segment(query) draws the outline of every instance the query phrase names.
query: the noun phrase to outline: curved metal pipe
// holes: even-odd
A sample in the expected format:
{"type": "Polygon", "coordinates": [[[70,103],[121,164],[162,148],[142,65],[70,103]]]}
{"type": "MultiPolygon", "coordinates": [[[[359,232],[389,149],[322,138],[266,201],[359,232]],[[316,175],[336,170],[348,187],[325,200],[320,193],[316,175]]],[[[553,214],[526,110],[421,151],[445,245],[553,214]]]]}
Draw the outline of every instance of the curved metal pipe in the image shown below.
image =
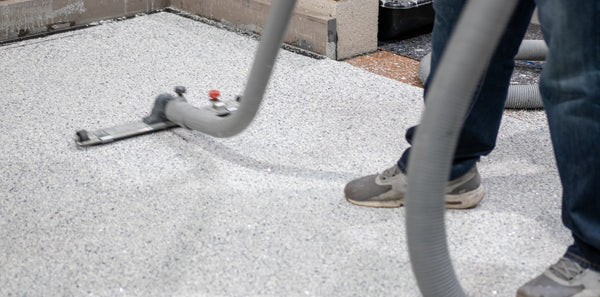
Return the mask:
{"type": "Polygon", "coordinates": [[[182,100],[172,100],[165,106],[165,115],[168,120],[186,128],[196,130],[215,137],[231,137],[241,132],[251,123],[259,108],[273,69],[277,55],[281,47],[293,11],[297,0],[277,0],[272,3],[262,35],[240,104],[237,111],[226,117],[219,117],[209,110],[197,108],[182,100]]]}
{"type": "Polygon", "coordinates": [[[488,64],[501,36],[516,5],[517,0],[498,1],[494,0],[470,0],[466,5],[443,55],[427,95],[425,111],[417,129],[408,165],[408,186],[406,200],[406,222],[408,247],[412,268],[423,296],[466,296],[453,270],[447,246],[444,219],[444,191],[458,138],[472,95],[488,64]]]}
{"type": "MultiPolygon", "coordinates": [[[[537,83],[533,85],[510,85],[508,91],[505,107],[511,109],[535,109],[544,108],[537,83]]],[[[546,43],[542,40],[523,40],[516,56],[515,55],[515,60],[527,60],[540,61],[545,60],[548,50],[546,43]]],[[[421,59],[418,69],[418,77],[424,85],[430,72],[431,64],[431,55],[430,53],[421,59]]]]}

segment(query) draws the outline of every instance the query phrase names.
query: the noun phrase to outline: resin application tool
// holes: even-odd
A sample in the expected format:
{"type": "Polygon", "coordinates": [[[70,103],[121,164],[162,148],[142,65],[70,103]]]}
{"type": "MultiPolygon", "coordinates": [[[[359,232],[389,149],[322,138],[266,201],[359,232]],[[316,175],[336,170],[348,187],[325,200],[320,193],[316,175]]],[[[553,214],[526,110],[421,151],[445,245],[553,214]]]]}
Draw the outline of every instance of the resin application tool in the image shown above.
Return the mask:
{"type": "Polygon", "coordinates": [[[262,35],[244,91],[242,96],[238,96],[235,101],[229,102],[220,99],[220,92],[213,90],[209,92],[210,104],[201,108],[195,107],[188,103],[184,96],[186,91],[185,87],[175,87],[176,95],[168,94],[161,94],[156,99],[151,114],[140,121],[92,131],[80,130],[76,132],[75,141],[80,146],[85,146],[109,143],[118,140],[176,127],[182,127],[195,130],[216,137],[228,137],[236,135],[242,131],[251,123],[259,108],[267,85],[273,70],[276,58],[282,45],[285,34],[297,0],[274,1],[270,9],[262,35]]]}

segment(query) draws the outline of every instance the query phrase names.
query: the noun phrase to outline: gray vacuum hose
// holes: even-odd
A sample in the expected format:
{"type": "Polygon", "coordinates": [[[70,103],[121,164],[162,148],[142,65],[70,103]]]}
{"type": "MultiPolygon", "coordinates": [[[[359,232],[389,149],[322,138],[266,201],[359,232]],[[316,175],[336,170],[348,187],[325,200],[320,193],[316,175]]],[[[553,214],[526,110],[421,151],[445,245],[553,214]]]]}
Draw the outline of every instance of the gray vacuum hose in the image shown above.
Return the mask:
{"type": "MultiPolygon", "coordinates": [[[[540,95],[538,85],[511,85],[509,88],[505,107],[512,109],[538,109],[543,108],[543,106],[540,95]]],[[[548,49],[547,46],[543,40],[523,40],[523,41],[515,58],[517,60],[524,60],[541,61],[545,60],[548,49]]],[[[431,59],[431,55],[429,52],[421,61],[418,68],[418,76],[421,82],[424,84],[430,72],[431,59]]]]}
{"type": "Polygon", "coordinates": [[[518,0],[472,0],[467,2],[460,19],[443,55],[427,95],[425,110],[420,124],[417,129],[408,164],[408,186],[406,200],[406,224],[408,247],[412,268],[423,296],[466,296],[456,277],[448,252],[444,216],[445,209],[444,192],[458,137],[468,109],[472,95],[488,64],[518,0]]]}
{"type": "Polygon", "coordinates": [[[251,123],[259,108],[275,63],[276,58],[283,41],[292,14],[297,0],[279,0],[273,2],[267,18],[266,24],[255,57],[238,110],[227,117],[218,117],[213,112],[203,109],[199,109],[184,101],[174,100],[168,103],[165,109],[165,114],[168,120],[188,129],[193,129],[215,137],[231,137],[241,132],[251,123]]]}

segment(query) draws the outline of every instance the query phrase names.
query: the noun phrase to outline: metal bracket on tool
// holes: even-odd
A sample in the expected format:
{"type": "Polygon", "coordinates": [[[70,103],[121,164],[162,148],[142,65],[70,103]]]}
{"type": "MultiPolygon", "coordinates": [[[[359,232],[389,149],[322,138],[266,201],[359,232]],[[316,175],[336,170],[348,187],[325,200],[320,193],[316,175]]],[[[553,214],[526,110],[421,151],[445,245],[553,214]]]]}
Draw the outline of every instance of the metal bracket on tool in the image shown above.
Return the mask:
{"type": "Polygon", "coordinates": [[[103,144],[126,138],[177,127],[178,125],[168,120],[165,115],[165,106],[171,101],[175,100],[187,102],[183,95],[186,91],[185,87],[178,87],[174,88],[178,96],[176,97],[170,94],[162,94],[157,97],[153,108],[150,115],[137,122],[133,122],[108,128],[91,131],[83,130],[76,131],[75,142],[80,146],[87,146],[103,144]]]}
{"type": "MultiPolygon", "coordinates": [[[[75,139],[78,146],[85,146],[103,144],[122,139],[172,128],[179,126],[175,123],[169,121],[165,113],[167,104],[173,101],[182,102],[187,102],[184,96],[186,92],[186,88],[178,85],[175,89],[176,96],[167,93],[159,95],[156,99],[150,115],[143,118],[142,121],[133,122],[109,128],[92,131],[82,130],[77,131],[75,139]]],[[[220,99],[220,92],[216,90],[209,91],[211,105],[206,108],[219,117],[225,117],[230,115],[238,109],[239,103],[241,97],[237,96],[235,101],[227,102],[220,99]]]]}
{"type": "Polygon", "coordinates": [[[268,14],[262,37],[257,49],[243,95],[243,103],[239,96],[235,101],[227,102],[220,100],[218,95],[211,99],[211,107],[197,108],[186,102],[182,94],[185,93],[185,88],[181,87],[176,88],[177,98],[167,94],[159,96],[151,114],[142,121],[90,132],[85,130],[76,131],[76,141],[78,145],[83,146],[107,143],[120,139],[179,126],[184,128],[196,130],[214,137],[231,137],[246,129],[256,115],[261,103],[279,51],[281,47],[297,0],[279,0],[273,2],[268,14]]]}
{"type": "Polygon", "coordinates": [[[237,96],[235,101],[226,102],[220,99],[220,92],[217,90],[210,90],[209,94],[211,105],[211,110],[218,116],[223,117],[227,116],[236,111],[237,111],[241,97],[237,96]]]}

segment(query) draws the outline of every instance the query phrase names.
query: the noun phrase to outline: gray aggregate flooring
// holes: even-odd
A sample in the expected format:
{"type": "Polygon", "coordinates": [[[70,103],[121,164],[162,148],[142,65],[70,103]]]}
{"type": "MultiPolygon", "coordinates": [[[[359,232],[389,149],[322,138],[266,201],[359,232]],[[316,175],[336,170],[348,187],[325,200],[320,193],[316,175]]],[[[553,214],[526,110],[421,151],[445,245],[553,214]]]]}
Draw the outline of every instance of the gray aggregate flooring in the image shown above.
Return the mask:
{"type": "MultiPolygon", "coordinates": [[[[140,119],[149,112],[155,96],[177,85],[188,86],[188,100],[201,106],[209,89],[218,88],[226,97],[241,94],[257,42],[253,39],[168,13],[160,13],[41,38],[0,46],[2,104],[0,126],[0,296],[419,296],[408,259],[404,229],[405,209],[368,209],[346,203],[342,189],[349,180],[390,167],[407,146],[403,138],[404,130],[418,122],[422,110],[421,89],[369,73],[342,62],[314,59],[283,50],[258,116],[246,131],[230,139],[217,139],[181,128],[95,147],[78,149],[73,140],[75,130],[100,128],[140,119]]],[[[451,254],[462,285],[471,296],[513,296],[518,287],[561,257],[571,237],[560,221],[560,186],[543,111],[505,113],[496,150],[478,164],[488,193],[480,205],[472,210],[448,211],[446,217],[451,254]]]]}

